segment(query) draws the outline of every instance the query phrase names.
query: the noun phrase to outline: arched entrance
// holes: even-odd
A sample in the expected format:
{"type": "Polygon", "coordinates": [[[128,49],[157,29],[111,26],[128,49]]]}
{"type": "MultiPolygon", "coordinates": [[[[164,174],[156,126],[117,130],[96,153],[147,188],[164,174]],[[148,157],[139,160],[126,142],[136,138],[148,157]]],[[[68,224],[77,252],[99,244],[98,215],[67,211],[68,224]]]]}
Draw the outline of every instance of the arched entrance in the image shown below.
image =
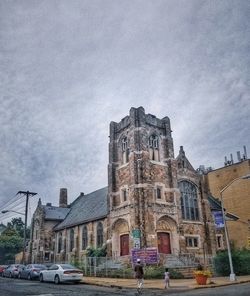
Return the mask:
{"type": "Polygon", "coordinates": [[[129,229],[128,222],[124,219],[118,219],[113,223],[112,230],[112,255],[113,257],[130,255],[129,254],[130,250],[129,245],[129,229]]]}
{"type": "Polygon", "coordinates": [[[129,254],[129,234],[124,234],[120,236],[120,256],[130,255],[129,254]]]}
{"type": "Polygon", "coordinates": [[[170,217],[166,215],[164,215],[158,219],[156,227],[157,237],[157,242],[158,252],[162,254],[171,254],[175,248],[179,248],[177,246],[178,242],[177,235],[177,226],[175,220],[170,217]]]}

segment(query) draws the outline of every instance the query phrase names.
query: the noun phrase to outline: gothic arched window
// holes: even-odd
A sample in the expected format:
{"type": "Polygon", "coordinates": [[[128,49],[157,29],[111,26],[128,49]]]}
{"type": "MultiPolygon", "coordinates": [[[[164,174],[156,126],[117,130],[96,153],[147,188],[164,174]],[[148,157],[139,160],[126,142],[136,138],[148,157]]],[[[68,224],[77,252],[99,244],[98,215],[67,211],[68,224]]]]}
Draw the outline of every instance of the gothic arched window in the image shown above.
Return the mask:
{"type": "Polygon", "coordinates": [[[97,226],[97,247],[102,247],[103,243],[103,226],[101,222],[99,222],[97,226]]]}
{"type": "Polygon", "coordinates": [[[58,253],[60,253],[62,249],[62,234],[60,231],[58,238],[58,253]]]}
{"type": "Polygon", "coordinates": [[[157,135],[151,135],[149,138],[149,149],[150,159],[152,160],[159,161],[159,139],[157,135]]]}
{"type": "Polygon", "coordinates": [[[87,225],[83,226],[82,231],[82,250],[85,250],[87,248],[88,242],[88,235],[87,226],[85,226],[87,225]]]}
{"type": "Polygon", "coordinates": [[[199,220],[199,215],[198,202],[197,191],[196,186],[195,186],[191,183],[187,181],[182,181],[179,183],[179,187],[181,194],[181,202],[182,216],[184,220],[199,220]]]}
{"type": "Polygon", "coordinates": [[[70,231],[70,252],[73,250],[74,246],[74,231],[72,228],[70,231]]]}
{"type": "Polygon", "coordinates": [[[122,140],[122,160],[123,164],[127,163],[129,160],[129,154],[128,141],[127,137],[124,137],[122,140]]]}

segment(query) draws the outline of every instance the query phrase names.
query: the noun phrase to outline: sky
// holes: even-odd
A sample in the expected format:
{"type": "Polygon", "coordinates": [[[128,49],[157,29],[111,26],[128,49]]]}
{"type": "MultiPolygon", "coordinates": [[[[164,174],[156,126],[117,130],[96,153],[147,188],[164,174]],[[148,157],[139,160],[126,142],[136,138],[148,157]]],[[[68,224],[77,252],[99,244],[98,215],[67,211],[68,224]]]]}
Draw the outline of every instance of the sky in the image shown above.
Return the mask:
{"type": "MultiPolygon", "coordinates": [[[[168,116],[171,121],[176,157],[182,144],[187,156],[195,169],[202,165],[218,168],[224,166],[224,156],[233,155],[236,161],[236,151],[242,152],[245,144],[250,156],[250,91],[250,29],[249,20],[250,2],[246,0],[223,1],[182,0],[136,0],[132,1],[118,0],[22,0],[18,1],[2,0],[0,6],[0,211],[8,208],[24,212],[25,196],[14,196],[20,190],[38,192],[36,196],[30,198],[30,213],[40,197],[43,204],[50,202],[57,207],[60,188],[67,188],[69,204],[82,192],[88,193],[107,185],[107,179],[109,122],[118,121],[129,114],[129,108],[143,106],[146,112],[161,118],[168,116]]],[[[15,213],[0,214],[0,222],[6,222],[15,213]]]]}

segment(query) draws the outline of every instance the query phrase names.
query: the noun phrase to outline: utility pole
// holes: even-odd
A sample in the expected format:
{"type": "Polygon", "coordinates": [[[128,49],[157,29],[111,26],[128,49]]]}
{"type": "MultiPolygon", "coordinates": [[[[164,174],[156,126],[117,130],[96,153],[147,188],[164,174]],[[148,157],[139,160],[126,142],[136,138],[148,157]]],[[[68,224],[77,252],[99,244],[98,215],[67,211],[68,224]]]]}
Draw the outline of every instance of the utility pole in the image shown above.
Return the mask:
{"type": "Polygon", "coordinates": [[[24,231],[24,235],[23,250],[22,263],[25,264],[25,257],[26,241],[26,234],[27,224],[28,208],[29,197],[32,196],[36,195],[38,193],[26,191],[18,191],[17,195],[18,194],[22,194],[26,195],[26,199],[25,214],[25,220],[24,231]]]}

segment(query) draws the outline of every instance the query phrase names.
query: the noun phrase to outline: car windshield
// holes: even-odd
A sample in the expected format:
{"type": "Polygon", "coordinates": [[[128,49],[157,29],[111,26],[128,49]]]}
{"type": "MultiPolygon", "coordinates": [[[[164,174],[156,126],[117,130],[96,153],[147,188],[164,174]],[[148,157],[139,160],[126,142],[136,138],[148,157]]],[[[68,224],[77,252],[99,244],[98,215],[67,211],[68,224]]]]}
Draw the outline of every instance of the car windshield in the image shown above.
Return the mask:
{"type": "Polygon", "coordinates": [[[68,269],[75,269],[77,268],[69,264],[61,264],[62,269],[65,269],[63,270],[68,269]]]}
{"type": "Polygon", "coordinates": [[[43,267],[43,269],[47,268],[43,265],[40,265],[36,264],[32,266],[35,268],[39,268],[42,269],[43,267]]]}

